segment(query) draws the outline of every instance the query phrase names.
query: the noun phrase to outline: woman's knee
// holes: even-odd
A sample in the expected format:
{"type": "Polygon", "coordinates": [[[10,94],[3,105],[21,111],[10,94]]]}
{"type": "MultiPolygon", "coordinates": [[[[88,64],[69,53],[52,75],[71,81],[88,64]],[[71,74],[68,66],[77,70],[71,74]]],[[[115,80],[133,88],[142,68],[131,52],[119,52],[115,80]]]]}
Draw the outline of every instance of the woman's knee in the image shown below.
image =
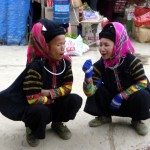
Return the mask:
{"type": "Polygon", "coordinates": [[[36,116],[39,115],[37,116],[42,116],[48,114],[49,114],[49,110],[47,106],[45,105],[40,105],[36,104],[38,105],[33,105],[29,106],[29,110],[28,111],[29,113],[34,115],[36,116]]]}
{"type": "Polygon", "coordinates": [[[69,103],[73,105],[71,106],[74,106],[78,108],[80,108],[82,104],[82,97],[78,96],[80,95],[74,94],[70,94],[69,99],[69,103]]]}
{"type": "Polygon", "coordinates": [[[150,95],[148,91],[144,90],[141,90],[137,92],[133,95],[132,99],[134,99],[135,103],[138,103],[142,105],[143,104],[149,104],[150,106],[150,95]]]}

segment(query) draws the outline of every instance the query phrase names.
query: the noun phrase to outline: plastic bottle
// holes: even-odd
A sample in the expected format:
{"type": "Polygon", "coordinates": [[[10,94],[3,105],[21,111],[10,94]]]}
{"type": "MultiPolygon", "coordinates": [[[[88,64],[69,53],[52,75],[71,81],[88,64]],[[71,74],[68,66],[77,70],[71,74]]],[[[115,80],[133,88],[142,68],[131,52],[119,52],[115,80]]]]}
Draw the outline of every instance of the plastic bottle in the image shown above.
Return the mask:
{"type": "Polygon", "coordinates": [[[53,19],[55,22],[64,23],[68,23],[70,19],[70,0],[53,0],[53,19]]]}

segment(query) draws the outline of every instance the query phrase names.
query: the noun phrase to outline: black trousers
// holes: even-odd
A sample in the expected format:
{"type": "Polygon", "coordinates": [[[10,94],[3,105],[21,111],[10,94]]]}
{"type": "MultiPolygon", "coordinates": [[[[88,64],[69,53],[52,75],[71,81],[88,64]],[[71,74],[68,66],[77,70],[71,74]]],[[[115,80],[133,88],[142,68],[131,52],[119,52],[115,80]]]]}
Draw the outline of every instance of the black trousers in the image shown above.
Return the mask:
{"type": "Polygon", "coordinates": [[[73,120],[75,117],[82,104],[82,99],[79,95],[75,94],[70,94],[63,97],[56,99],[55,102],[49,105],[42,105],[38,104],[34,105],[29,105],[28,109],[26,111],[23,121],[24,122],[26,127],[29,127],[32,131],[36,138],[40,139],[44,139],[45,137],[45,133],[46,125],[53,121],[54,122],[66,122],[70,120],[73,120]]]}
{"type": "Polygon", "coordinates": [[[110,105],[111,101],[115,95],[111,94],[102,84],[100,87],[94,95],[88,98],[87,99],[84,111],[92,115],[97,116],[115,116],[130,117],[134,120],[144,120],[150,118],[150,93],[146,90],[141,90],[131,95],[128,100],[123,100],[122,104],[119,110],[114,110],[114,111],[110,109],[110,105]]]}

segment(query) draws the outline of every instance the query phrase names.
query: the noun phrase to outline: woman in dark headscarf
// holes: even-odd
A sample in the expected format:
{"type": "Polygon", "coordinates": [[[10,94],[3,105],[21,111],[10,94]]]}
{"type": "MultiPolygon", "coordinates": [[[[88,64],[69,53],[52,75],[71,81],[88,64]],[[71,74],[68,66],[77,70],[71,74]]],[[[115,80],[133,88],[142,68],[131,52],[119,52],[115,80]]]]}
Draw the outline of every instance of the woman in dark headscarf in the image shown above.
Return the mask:
{"type": "Polygon", "coordinates": [[[105,123],[111,123],[112,119],[111,116],[116,115],[114,116],[128,117],[132,118],[131,123],[134,128],[138,134],[142,135],[146,135],[148,132],[148,127],[140,120],[147,120],[150,116],[149,108],[150,106],[150,92],[149,83],[146,75],[145,74],[143,66],[141,61],[134,55],[135,51],[131,42],[123,25],[117,22],[112,22],[105,26],[99,35],[100,39],[100,44],[99,49],[101,56],[100,60],[92,65],[91,59],[86,61],[83,66],[83,70],[85,73],[85,79],[83,89],[88,98],[84,111],[88,113],[97,117],[89,122],[89,126],[94,127],[99,126],[105,123]]]}
{"type": "Polygon", "coordinates": [[[73,76],[71,66],[71,61],[69,56],[64,56],[65,42],[65,35],[66,31],[64,27],[59,24],[52,21],[46,19],[42,19],[34,25],[30,34],[29,41],[27,56],[27,65],[29,65],[29,68],[25,76],[23,84],[23,89],[29,104],[24,117],[23,120],[25,122],[26,130],[26,138],[28,143],[32,146],[37,146],[39,143],[39,139],[45,139],[45,132],[46,124],[52,122],[51,128],[62,138],[66,140],[71,138],[71,131],[61,122],[66,122],[75,118],[76,114],[81,106],[82,102],[82,98],[76,94],[71,94],[73,80],[73,76]]]}

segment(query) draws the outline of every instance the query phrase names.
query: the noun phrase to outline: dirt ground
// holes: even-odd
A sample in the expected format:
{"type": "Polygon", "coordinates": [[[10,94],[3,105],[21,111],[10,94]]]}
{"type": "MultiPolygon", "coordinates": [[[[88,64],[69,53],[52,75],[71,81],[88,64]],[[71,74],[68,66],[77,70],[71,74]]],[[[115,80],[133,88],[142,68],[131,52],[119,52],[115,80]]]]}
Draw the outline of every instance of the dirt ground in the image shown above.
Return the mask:
{"type": "MultiPolygon", "coordinates": [[[[82,70],[82,66],[85,60],[91,58],[93,62],[99,59],[100,55],[96,47],[92,47],[89,51],[83,54],[83,56],[72,56],[74,80],[73,89],[72,93],[78,93],[83,99],[83,104],[76,117],[75,120],[67,122],[67,126],[71,129],[73,135],[71,139],[66,141],[61,139],[51,130],[50,125],[47,126],[46,133],[46,138],[40,142],[39,146],[35,148],[30,147],[27,143],[25,137],[25,127],[23,122],[17,122],[10,120],[6,118],[0,114],[0,120],[1,124],[0,129],[0,150],[30,150],[34,149],[39,150],[150,150],[150,132],[145,136],[139,136],[131,127],[130,123],[131,119],[127,118],[113,117],[113,123],[104,125],[100,127],[94,128],[90,128],[87,123],[94,117],[85,113],[83,110],[86,98],[83,92],[82,87],[82,83],[84,78],[84,74],[82,70]]],[[[0,91],[8,87],[21,72],[25,68],[26,60],[26,54],[27,46],[0,46],[0,91]]],[[[138,43],[133,41],[136,51],[136,55],[141,58],[141,59],[144,64],[145,71],[150,80],[150,43],[138,43]]],[[[145,122],[150,130],[150,119],[143,122],[145,122]]]]}

